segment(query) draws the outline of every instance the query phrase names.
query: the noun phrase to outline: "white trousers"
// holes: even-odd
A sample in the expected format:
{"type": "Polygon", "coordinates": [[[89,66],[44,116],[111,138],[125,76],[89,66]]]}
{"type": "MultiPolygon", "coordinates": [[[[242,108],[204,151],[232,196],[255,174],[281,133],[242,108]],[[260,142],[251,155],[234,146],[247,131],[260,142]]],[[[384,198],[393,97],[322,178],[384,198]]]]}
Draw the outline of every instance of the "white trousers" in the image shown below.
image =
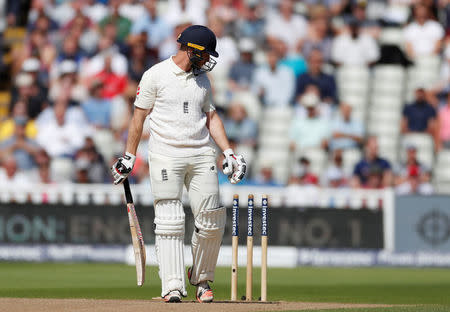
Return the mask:
{"type": "Polygon", "coordinates": [[[159,273],[162,284],[162,296],[173,290],[179,290],[184,296],[186,293],[184,271],[183,243],[184,239],[184,213],[181,200],[184,185],[188,191],[191,207],[195,220],[195,229],[192,239],[192,248],[193,264],[190,282],[195,285],[203,281],[213,281],[214,273],[226,218],[225,209],[220,206],[215,150],[211,150],[200,155],[189,157],[170,157],[150,152],[149,159],[151,185],[155,209],[155,242],[159,267],[159,273]]]}

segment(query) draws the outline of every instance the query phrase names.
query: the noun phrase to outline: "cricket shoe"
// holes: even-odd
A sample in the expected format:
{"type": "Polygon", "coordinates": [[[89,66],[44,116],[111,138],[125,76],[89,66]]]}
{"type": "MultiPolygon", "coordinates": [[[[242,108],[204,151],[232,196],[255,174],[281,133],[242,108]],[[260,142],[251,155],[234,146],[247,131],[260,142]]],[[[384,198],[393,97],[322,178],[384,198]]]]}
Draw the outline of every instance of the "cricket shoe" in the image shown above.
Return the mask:
{"type": "MultiPolygon", "coordinates": [[[[213,292],[210,287],[207,281],[194,285],[197,287],[196,294],[196,298],[198,302],[203,303],[208,303],[213,301],[214,297],[213,292]]],[[[189,267],[187,272],[189,281],[190,281],[192,273],[192,267],[189,267]]]]}
{"type": "Polygon", "coordinates": [[[167,295],[163,297],[163,300],[168,303],[176,303],[181,302],[181,296],[182,298],[180,291],[176,290],[172,290],[174,291],[170,291],[167,295]]]}
{"type": "Polygon", "coordinates": [[[210,287],[208,283],[209,282],[202,282],[197,285],[196,298],[198,302],[203,303],[208,303],[213,301],[214,297],[213,292],[210,287]]]}

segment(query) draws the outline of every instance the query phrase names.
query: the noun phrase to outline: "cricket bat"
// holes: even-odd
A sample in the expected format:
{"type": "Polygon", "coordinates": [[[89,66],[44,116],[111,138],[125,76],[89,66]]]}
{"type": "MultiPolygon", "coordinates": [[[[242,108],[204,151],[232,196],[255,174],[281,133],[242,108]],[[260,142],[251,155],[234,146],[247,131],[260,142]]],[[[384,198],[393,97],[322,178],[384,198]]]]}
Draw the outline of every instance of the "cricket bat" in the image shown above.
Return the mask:
{"type": "Polygon", "coordinates": [[[144,242],[143,237],[134,205],[130,187],[128,179],[125,179],[123,183],[124,187],[125,195],[127,203],[127,209],[133,248],[135,257],[136,270],[137,276],[137,286],[143,286],[145,279],[145,273],[146,255],[144,242]]]}

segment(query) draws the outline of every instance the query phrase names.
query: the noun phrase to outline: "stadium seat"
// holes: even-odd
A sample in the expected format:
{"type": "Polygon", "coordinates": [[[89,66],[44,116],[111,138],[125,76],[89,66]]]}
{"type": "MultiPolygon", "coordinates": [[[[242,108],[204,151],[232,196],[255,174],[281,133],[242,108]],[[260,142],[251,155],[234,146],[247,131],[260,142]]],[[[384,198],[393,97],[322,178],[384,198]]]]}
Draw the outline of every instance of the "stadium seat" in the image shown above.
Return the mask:
{"type": "Polygon", "coordinates": [[[58,157],[52,159],[50,165],[50,170],[51,178],[54,182],[59,183],[66,183],[71,181],[73,177],[74,173],[74,165],[71,159],[67,158],[58,158],[58,157]]]}
{"type": "Polygon", "coordinates": [[[241,92],[236,92],[233,94],[232,101],[233,102],[235,101],[240,103],[245,106],[248,116],[255,121],[257,121],[260,119],[261,111],[261,106],[262,106],[258,98],[252,93],[248,91],[239,91],[241,92]]]}
{"type": "Polygon", "coordinates": [[[362,158],[363,156],[363,152],[362,154],[361,150],[354,148],[356,149],[347,149],[343,150],[342,159],[343,157],[343,167],[345,172],[350,175],[352,174],[355,166],[362,158]]]}
{"type": "Polygon", "coordinates": [[[336,78],[338,82],[338,84],[341,83],[345,83],[348,81],[358,81],[362,83],[365,82],[365,83],[369,83],[370,77],[370,73],[368,68],[363,66],[354,66],[346,65],[348,66],[343,66],[338,68],[336,72],[336,78]]]}
{"type": "Polygon", "coordinates": [[[385,122],[381,122],[378,120],[374,119],[370,119],[368,125],[367,132],[374,135],[381,136],[386,135],[384,136],[398,137],[398,136],[400,132],[400,124],[398,123],[385,122]]]}
{"type": "Polygon", "coordinates": [[[102,129],[102,130],[99,129],[94,132],[94,134],[92,138],[96,146],[99,153],[103,156],[105,161],[107,162],[113,157],[116,152],[121,152],[119,151],[115,151],[112,147],[116,146],[115,141],[114,135],[113,134],[110,130],[106,129],[102,129]]]}
{"type": "Polygon", "coordinates": [[[311,172],[319,176],[321,176],[327,162],[327,154],[323,149],[319,148],[308,148],[306,149],[301,149],[295,152],[294,156],[293,163],[292,165],[302,157],[306,157],[310,162],[310,168],[311,172]]]}
{"type": "Polygon", "coordinates": [[[379,65],[374,68],[374,79],[377,80],[382,80],[386,82],[392,82],[398,84],[402,84],[406,76],[406,75],[405,71],[403,67],[399,65],[379,65]]]}
{"type": "Polygon", "coordinates": [[[382,45],[394,45],[399,47],[402,48],[404,40],[404,37],[402,29],[397,27],[386,27],[384,28],[383,28],[380,34],[379,40],[379,44],[382,45]]]}
{"type": "Polygon", "coordinates": [[[439,166],[439,165],[446,166],[450,167],[450,150],[446,149],[442,149],[437,155],[436,160],[436,165],[439,166]]]}
{"type": "Polygon", "coordinates": [[[256,176],[260,171],[263,165],[270,164],[272,168],[274,180],[281,184],[285,185],[288,181],[290,169],[289,166],[289,159],[290,155],[288,150],[278,150],[271,148],[264,148],[258,150],[254,162],[250,165],[252,165],[252,177],[256,176]]]}
{"type": "Polygon", "coordinates": [[[270,148],[284,150],[282,149],[288,150],[290,141],[289,137],[285,136],[284,137],[276,135],[271,134],[269,135],[260,135],[258,140],[260,148],[270,148]]]}
{"type": "Polygon", "coordinates": [[[383,108],[387,110],[393,111],[394,110],[402,110],[404,104],[401,97],[397,96],[387,95],[373,95],[371,98],[370,103],[371,101],[371,107],[383,108]]]}

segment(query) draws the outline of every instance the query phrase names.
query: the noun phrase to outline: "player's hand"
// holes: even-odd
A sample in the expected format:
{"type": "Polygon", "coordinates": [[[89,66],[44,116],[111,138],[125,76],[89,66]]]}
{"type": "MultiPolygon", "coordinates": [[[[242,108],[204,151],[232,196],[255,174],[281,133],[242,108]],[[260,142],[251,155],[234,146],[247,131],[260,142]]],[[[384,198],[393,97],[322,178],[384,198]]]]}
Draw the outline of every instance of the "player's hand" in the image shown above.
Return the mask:
{"type": "Polygon", "coordinates": [[[228,149],[223,152],[225,157],[222,165],[223,169],[223,173],[227,175],[230,182],[233,184],[240,182],[245,175],[246,169],[246,163],[242,155],[235,155],[232,149],[228,149]]]}
{"type": "Polygon", "coordinates": [[[120,157],[113,165],[111,168],[111,170],[114,180],[114,184],[119,184],[123,182],[127,177],[132,170],[136,159],[136,156],[130,153],[126,152],[124,156],[120,157]]]}

